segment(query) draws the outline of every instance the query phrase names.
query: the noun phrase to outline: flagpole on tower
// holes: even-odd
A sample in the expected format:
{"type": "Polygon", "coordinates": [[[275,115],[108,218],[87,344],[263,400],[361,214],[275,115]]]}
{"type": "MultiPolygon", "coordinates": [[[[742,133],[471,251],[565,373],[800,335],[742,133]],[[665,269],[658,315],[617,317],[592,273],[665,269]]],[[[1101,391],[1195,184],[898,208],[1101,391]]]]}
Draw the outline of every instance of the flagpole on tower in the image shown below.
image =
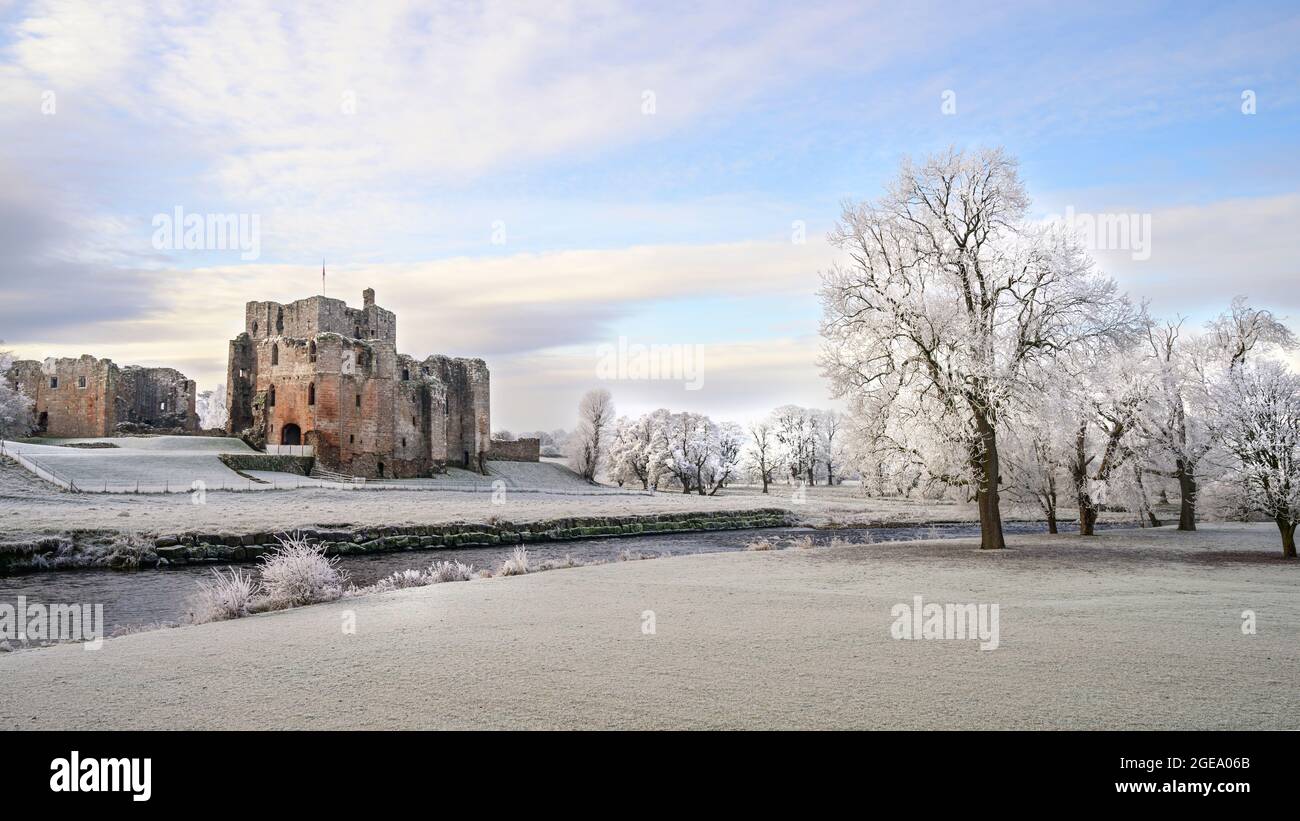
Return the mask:
{"type": "Polygon", "coordinates": [[[325,261],[323,257],[322,262],[322,272],[321,270],[322,289],[321,293],[323,297],[325,294],[325,261]]]}

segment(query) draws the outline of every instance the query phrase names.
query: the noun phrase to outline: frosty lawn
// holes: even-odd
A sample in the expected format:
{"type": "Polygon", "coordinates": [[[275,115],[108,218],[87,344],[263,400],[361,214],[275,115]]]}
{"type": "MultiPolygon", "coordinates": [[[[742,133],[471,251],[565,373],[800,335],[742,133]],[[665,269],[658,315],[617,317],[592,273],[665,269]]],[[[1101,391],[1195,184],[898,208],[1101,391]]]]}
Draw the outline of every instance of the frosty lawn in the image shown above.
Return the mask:
{"type": "Polygon", "coordinates": [[[1207,525],[1195,534],[1161,530],[1105,531],[1087,541],[1076,536],[1010,536],[1008,551],[982,553],[971,540],[698,555],[407,589],[234,621],[112,638],[97,653],[70,646],[0,655],[7,696],[0,706],[0,728],[714,728],[1117,728],[1300,729],[1300,697],[1294,686],[1300,655],[1300,567],[1279,557],[1273,525],[1207,525]],[[985,653],[970,641],[896,641],[890,637],[891,608],[920,594],[927,602],[1000,604],[1000,645],[985,653]],[[1242,633],[1246,610],[1254,614],[1256,634],[1242,633]],[[341,630],[349,610],[355,615],[355,635],[341,630]],[[642,632],[649,611],[655,633],[642,632]]]}

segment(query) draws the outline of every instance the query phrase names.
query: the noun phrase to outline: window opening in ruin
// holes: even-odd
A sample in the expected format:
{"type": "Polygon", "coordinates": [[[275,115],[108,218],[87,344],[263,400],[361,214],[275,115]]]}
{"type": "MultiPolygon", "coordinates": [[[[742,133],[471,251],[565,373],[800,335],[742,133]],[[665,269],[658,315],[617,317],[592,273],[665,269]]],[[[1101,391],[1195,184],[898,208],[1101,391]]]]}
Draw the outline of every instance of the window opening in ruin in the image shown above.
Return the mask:
{"type": "Polygon", "coordinates": [[[410,374],[409,369],[403,369],[402,374],[402,381],[410,381],[410,374]]]}
{"type": "Polygon", "coordinates": [[[351,444],[355,443],[355,436],[350,434],[349,437],[349,443],[351,444]]]}
{"type": "Polygon", "coordinates": [[[39,414],[38,425],[38,431],[42,433],[46,432],[48,428],[48,412],[42,412],[39,414]]]}
{"type": "Polygon", "coordinates": [[[77,386],[83,389],[87,387],[87,381],[85,376],[79,376],[77,386]]]}
{"type": "Polygon", "coordinates": [[[280,308],[277,313],[276,326],[276,330],[277,334],[283,334],[283,308],[280,308]]]}
{"type": "Polygon", "coordinates": [[[317,347],[315,342],[311,341],[309,344],[309,361],[314,363],[317,359],[317,347]]]}
{"type": "Polygon", "coordinates": [[[252,327],[252,331],[254,335],[257,334],[259,325],[257,321],[254,321],[252,327]]]}
{"type": "Polygon", "coordinates": [[[380,478],[384,478],[384,463],[380,461],[377,465],[378,477],[380,478]]]}
{"type": "Polygon", "coordinates": [[[268,407],[275,407],[276,391],[274,386],[273,386],[269,389],[268,400],[268,407]]]}
{"type": "Polygon", "coordinates": [[[161,411],[165,411],[166,409],[166,405],[165,400],[164,402],[160,402],[159,410],[161,411]]]}
{"type": "Polygon", "coordinates": [[[272,350],[271,361],[271,365],[278,365],[279,361],[279,353],[278,344],[273,344],[272,350]]]}
{"type": "Polygon", "coordinates": [[[308,405],[314,405],[316,401],[316,391],[314,383],[310,383],[308,389],[308,405]]]}
{"type": "Polygon", "coordinates": [[[58,378],[59,377],[55,376],[50,378],[50,389],[57,389],[59,385],[58,378]]]}
{"type": "Polygon", "coordinates": [[[361,395],[356,393],[355,398],[355,406],[360,409],[361,406],[361,395]]]}
{"type": "Polygon", "coordinates": [[[403,448],[405,448],[407,443],[406,444],[406,439],[404,436],[401,440],[401,444],[403,448]]]}

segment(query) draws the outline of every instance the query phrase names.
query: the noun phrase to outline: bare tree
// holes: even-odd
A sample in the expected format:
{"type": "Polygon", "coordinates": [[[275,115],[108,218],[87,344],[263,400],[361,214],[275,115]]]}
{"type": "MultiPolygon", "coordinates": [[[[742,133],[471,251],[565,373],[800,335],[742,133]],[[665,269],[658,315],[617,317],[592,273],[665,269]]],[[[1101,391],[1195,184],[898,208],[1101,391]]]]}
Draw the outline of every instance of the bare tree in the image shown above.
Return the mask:
{"type": "Polygon", "coordinates": [[[569,443],[570,465],[587,481],[594,482],[607,446],[606,435],[614,419],[614,406],[610,392],[604,388],[589,390],[580,401],[578,426],[569,443]]]}
{"type": "Polygon", "coordinates": [[[776,455],[776,443],[772,423],[768,420],[750,424],[749,431],[751,440],[750,445],[750,460],[754,471],[758,476],[762,486],[762,493],[769,494],[769,485],[773,481],[772,475],[777,466],[776,455]]]}
{"type": "Polygon", "coordinates": [[[832,242],[849,257],[822,277],[824,367],[837,396],[847,397],[855,415],[884,414],[904,425],[927,425],[955,432],[980,512],[982,549],[1004,548],[999,497],[1001,474],[997,437],[1002,412],[1031,393],[1027,384],[1038,363],[1082,341],[1123,330],[1132,322],[1131,309],[1112,281],[1093,272],[1091,261],[1062,231],[1032,226],[1025,218],[1029,202],[1013,160],[999,149],[966,153],[949,150],[917,166],[905,161],[894,185],[875,203],[846,204],[832,242]]]}

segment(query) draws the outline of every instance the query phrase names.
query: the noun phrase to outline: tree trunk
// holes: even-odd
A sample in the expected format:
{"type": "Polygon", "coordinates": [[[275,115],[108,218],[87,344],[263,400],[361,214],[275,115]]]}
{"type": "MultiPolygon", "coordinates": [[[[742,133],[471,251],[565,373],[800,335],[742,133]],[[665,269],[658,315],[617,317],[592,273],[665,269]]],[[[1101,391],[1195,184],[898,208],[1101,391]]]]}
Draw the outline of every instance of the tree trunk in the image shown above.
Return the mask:
{"type": "Polygon", "coordinates": [[[764,473],[761,478],[762,484],[762,494],[769,494],[769,482],[767,477],[764,473]]]}
{"type": "Polygon", "coordinates": [[[1134,479],[1138,494],[1140,507],[1140,516],[1147,520],[1140,523],[1142,527],[1162,527],[1162,522],[1156,515],[1150,503],[1143,478],[1141,467],[1136,461],[1133,465],[1134,479]]]}
{"type": "Polygon", "coordinates": [[[999,492],[1000,468],[995,429],[986,419],[978,418],[977,425],[981,440],[981,445],[978,455],[978,473],[979,487],[977,493],[977,500],[980,517],[981,533],[981,549],[1005,549],[1005,541],[1001,521],[999,492]]]}
{"type": "Polygon", "coordinates": [[[1183,531],[1196,531],[1196,524],[1195,503],[1197,491],[1197,484],[1193,470],[1180,460],[1177,469],[1177,476],[1180,492],[1180,512],[1178,530],[1183,531]]]}
{"type": "Polygon", "coordinates": [[[1049,474],[1047,484],[1047,490],[1045,496],[1045,512],[1047,520],[1049,534],[1058,534],[1057,511],[1057,493],[1055,479],[1055,475],[1049,474]]]}
{"type": "Polygon", "coordinates": [[[1295,532],[1297,523],[1284,517],[1279,517],[1275,520],[1282,538],[1283,554],[1284,558],[1297,558],[1297,553],[1295,541],[1295,532]]]}
{"type": "Polygon", "coordinates": [[[1094,536],[1094,528],[1097,512],[1088,490],[1088,484],[1086,450],[1086,440],[1087,424],[1080,425],[1076,435],[1076,452],[1071,471],[1075,487],[1078,510],[1079,531],[1081,536],[1094,536]]]}

